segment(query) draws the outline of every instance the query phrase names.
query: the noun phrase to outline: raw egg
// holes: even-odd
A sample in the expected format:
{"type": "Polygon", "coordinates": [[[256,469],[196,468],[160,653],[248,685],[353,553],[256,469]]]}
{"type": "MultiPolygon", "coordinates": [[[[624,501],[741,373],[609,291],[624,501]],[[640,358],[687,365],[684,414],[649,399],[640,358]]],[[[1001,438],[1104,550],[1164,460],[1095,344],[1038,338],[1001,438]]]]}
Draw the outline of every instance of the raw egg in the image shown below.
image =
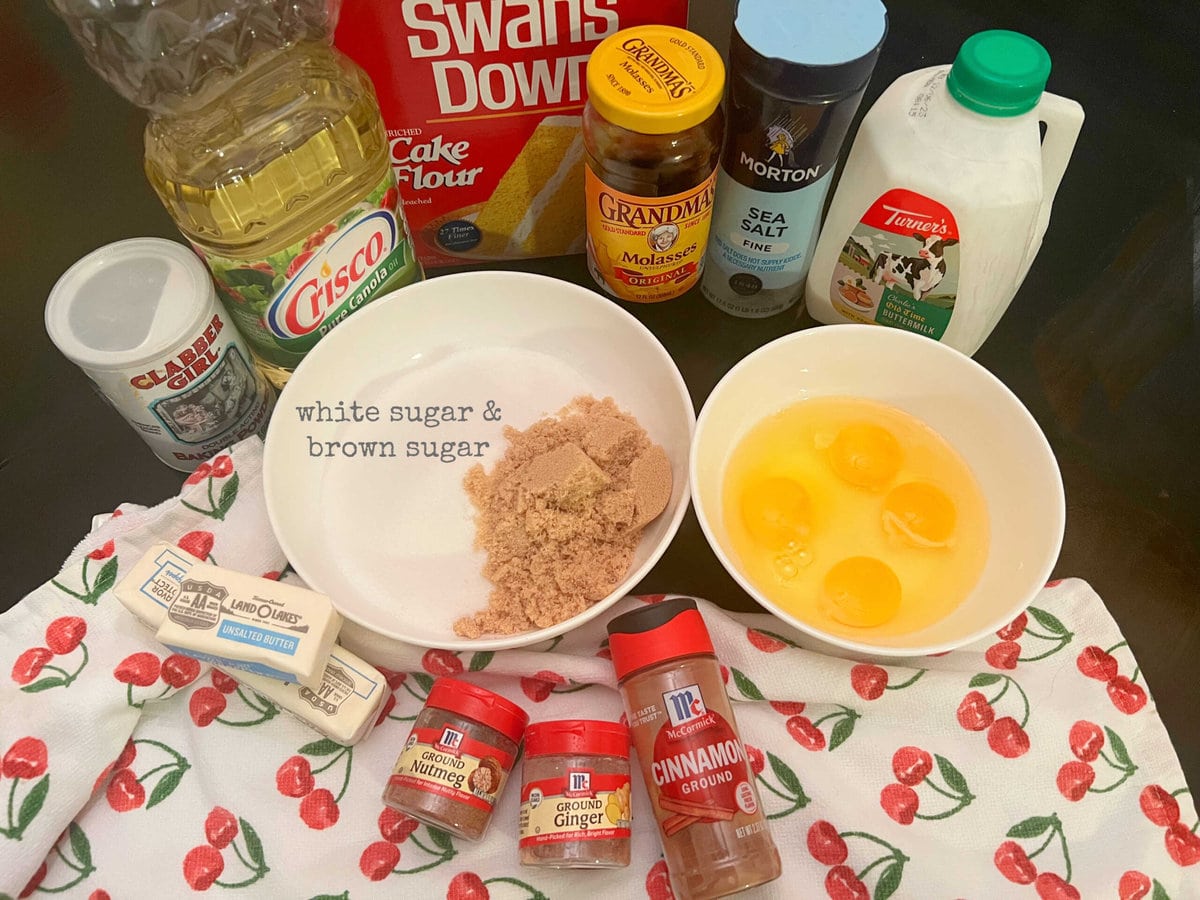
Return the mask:
{"type": "Polygon", "coordinates": [[[949,443],[919,419],[887,405],[855,398],[829,397],[804,400],[757,423],[736,445],[723,472],[722,503],[725,543],[741,572],[775,605],[824,631],[861,640],[913,633],[947,616],[970,592],[980,577],[988,550],[988,519],[985,501],[970,468],[949,443]]]}

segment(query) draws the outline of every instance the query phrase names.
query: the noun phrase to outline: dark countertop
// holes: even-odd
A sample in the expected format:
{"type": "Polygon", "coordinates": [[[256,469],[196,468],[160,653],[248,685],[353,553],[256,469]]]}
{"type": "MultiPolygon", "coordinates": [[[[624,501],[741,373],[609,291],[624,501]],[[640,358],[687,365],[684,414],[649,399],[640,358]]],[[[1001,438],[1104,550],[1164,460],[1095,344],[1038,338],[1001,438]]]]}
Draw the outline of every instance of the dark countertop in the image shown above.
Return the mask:
{"type": "MultiPolygon", "coordinates": [[[[1192,786],[1200,790],[1200,717],[1195,716],[1200,635],[1200,486],[1195,462],[1200,448],[1200,348],[1196,326],[1200,257],[1200,117],[1194,113],[1200,92],[1200,10],[1192,0],[1050,4],[1013,0],[889,0],[891,29],[859,115],[902,72],[952,60],[962,38],[987,27],[1009,27],[1033,35],[1047,47],[1054,62],[1049,89],[1080,102],[1088,115],[1039,256],[1011,308],[975,358],[1017,393],[1044,429],[1062,466],[1068,509],[1066,538],[1055,576],[1082,576],[1102,595],[1135,651],[1192,786]]],[[[143,113],[123,101],[90,71],[45,2],[0,5],[0,269],[6,278],[0,367],[0,545],[10,584],[0,602],[4,609],[51,575],[90,523],[90,516],[125,501],[152,505],[177,491],[184,476],[158,463],[136,434],[95,395],[87,379],[49,344],[42,323],[42,306],[52,284],[73,261],[101,244],[136,235],[179,236],[141,174],[143,113]]],[[[812,321],[792,312],[757,322],[727,318],[694,293],[676,301],[630,309],[658,335],[679,364],[698,408],[720,377],[750,350],[812,321]]],[[[690,512],[672,546],[640,588],[696,593],[734,609],[754,607],[712,556],[690,512]]],[[[725,47],[732,0],[693,0],[693,28],[725,47]]],[[[580,257],[567,257],[510,266],[588,283],[580,257]]]]}

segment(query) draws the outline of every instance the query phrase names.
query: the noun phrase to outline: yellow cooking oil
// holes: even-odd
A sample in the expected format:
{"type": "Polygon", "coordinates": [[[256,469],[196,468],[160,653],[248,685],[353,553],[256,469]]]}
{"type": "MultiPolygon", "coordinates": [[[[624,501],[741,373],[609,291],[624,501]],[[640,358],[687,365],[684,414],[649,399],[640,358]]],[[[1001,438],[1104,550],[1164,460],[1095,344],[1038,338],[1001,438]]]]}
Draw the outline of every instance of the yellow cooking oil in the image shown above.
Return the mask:
{"type": "Polygon", "coordinates": [[[256,57],[231,80],[218,72],[187,101],[150,120],[145,133],[146,172],[157,193],[181,231],[208,263],[222,299],[249,342],[257,364],[274,384],[281,387],[308,350],[344,318],[377,296],[421,278],[401,209],[383,125],[372,84],[363,71],[323,41],[306,41],[256,57]]]}
{"type": "Polygon", "coordinates": [[[874,401],[844,396],[805,399],[758,422],[736,446],[726,467],[722,492],[723,523],[739,569],[764,595],[796,617],[827,632],[867,642],[917,632],[950,614],[977,584],[988,554],[989,531],[987,505],[972,471],[956,450],[926,423],[900,410],[874,401]]]}

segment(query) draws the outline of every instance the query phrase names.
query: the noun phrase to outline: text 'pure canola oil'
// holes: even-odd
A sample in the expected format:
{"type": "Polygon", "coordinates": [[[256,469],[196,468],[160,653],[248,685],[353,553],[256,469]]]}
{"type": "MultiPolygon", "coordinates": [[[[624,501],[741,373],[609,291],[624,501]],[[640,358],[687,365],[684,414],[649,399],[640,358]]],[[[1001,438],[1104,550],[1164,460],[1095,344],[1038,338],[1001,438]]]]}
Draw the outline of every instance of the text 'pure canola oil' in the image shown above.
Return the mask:
{"type": "Polygon", "coordinates": [[[370,83],[358,68],[319,41],[276,52],[240,77],[238,87],[191,114],[153,119],[146,131],[146,170],[151,182],[182,231],[208,261],[222,298],[251,344],[261,368],[280,386],[305,353],[342,319],[379,294],[419,279],[420,271],[409,242],[380,117],[370,83]],[[197,146],[221,148],[219,152],[195,153],[197,146]]]}
{"type": "Polygon", "coordinates": [[[830,633],[866,641],[918,631],[949,615],[976,585],[987,557],[989,529],[986,504],[972,472],[956,451],[935,431],[905,412],[873,401],[835,397],[804,400],[758,423],[737,445],[727,466],[723,487],[723,518],[739,567],[763,594],[798,618],[830,633]]]}

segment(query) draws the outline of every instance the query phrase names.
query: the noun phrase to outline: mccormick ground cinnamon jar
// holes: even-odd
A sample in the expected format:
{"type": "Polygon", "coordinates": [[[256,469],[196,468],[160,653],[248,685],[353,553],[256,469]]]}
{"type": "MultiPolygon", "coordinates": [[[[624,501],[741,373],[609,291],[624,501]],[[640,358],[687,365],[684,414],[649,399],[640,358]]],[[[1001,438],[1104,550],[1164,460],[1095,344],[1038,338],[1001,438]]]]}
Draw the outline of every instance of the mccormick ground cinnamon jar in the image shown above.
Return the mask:
{"type": "Polygon", "coordinates": [[[590,55],[586,77],[589,99],[583,113],[586,201],[587,253],[589,269],[597,283],[620,300],[654,302],[676,298],[698,282],[706,248],[725,120],[720,108],[725,79],[724,64],[714,47],[690,32],[670,26],[648,25],[622,30],[604,40],[590,55]]]}
{"type": "Polygon", "coordinates": [[[609,621],[610,648],[638,759],[650,798],[676,895],[694,900],[722,897],[774,880],[781,874],[781,858],[771,837],[706,626],[693,600],[678,598],[637,609],[609,621]]]}
{"type": "Polygon", "coordinates": [[[527,728],[525,737],[520,816],[520,860],[522,865],[567,868],[613,868],[630,864],[631,795],[628,728],[619,723],[595,720],[564,720],[535,723],[527,728]]]}
{"type": "Polygon", "coordinates": [[[436,680],[396,763],[383,795],[384,803],[419,820],[471,840],[481,839],[490,822],[493,810],[513,766],[528,716],[520,707],[501,696],[476,685],[450,678],[436,680]]]}

